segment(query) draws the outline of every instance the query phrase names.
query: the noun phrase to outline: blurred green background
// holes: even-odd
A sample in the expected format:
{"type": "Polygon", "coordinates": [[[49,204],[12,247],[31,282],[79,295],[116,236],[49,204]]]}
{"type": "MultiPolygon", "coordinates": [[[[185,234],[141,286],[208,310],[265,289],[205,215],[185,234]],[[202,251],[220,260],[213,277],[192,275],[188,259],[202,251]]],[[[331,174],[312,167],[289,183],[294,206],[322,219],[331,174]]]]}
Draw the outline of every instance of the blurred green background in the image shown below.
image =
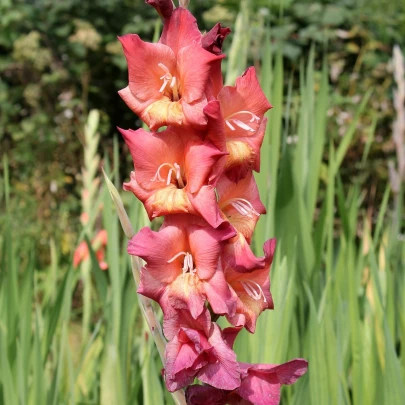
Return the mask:
{"type": "MultiPolygon", "coordinates": [[[[257,255],[265,238],[278,237],[278,247],[271,278],[276,310],[261,315],[255,336],[243,333],[235,343],[240,361],[281,362],[297,356],[310,360],[309,373],[294,386],[283,389],[282,404],[401,405],[405,397],[405,265],[403,195],[405,151],[405,75],[399,49],[405,52],[405,3],[401,0],[272,1],[264,0],[191,0],[190,9],[197,18],[201,31],[208,30],[218,21],[234,31],[225,41],[223,71],[228,85],[250,65],[256,66],[263,88],[274,107],[268,114],[269,123],[263,148],[261,173],[256,177],[268,214],[260,219],[253,244],[257,255]]],[[[116,126],[135,129],[142,123],[125,105],[116,92],[127,84],[127,66],[116,35],[138,33],[145,41],[156,39],[162,26],[153,9],[140,0],[106,0],[22,1],[0,0],[0,297],[0,404],[172,404],[160,377],[161,364],[140,312],[125,247],[126,243],[99,169],[103,166],[119,190],[132,168],[129,154],[117,133],[116,126]],[[73,265],[73,253],[80,245],[82,263],[73,265]],[[108,244],[99,235],[100,230],[107,230],[108,244]]],[[[130,193],[121,193],[136,230],[149,224],[143,209],[130,193]]]]}

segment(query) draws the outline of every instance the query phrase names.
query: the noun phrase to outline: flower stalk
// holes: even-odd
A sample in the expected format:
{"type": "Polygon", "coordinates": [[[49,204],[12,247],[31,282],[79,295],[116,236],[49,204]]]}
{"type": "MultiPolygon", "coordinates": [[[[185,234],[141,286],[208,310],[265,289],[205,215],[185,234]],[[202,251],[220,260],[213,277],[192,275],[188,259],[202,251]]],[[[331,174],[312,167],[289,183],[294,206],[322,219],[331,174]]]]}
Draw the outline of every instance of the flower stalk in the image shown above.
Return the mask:
{"type": "MultiPolygon", "coordinates": [[[[166,346],[166,342],[159,319],[153,307],[150,299],[142,295],[138,295],[141,309],[155,343],[163,364],[164,364],[164,355],[166,346]]],[[[130,239],[135,235],[129,218],[117,189],[108,177],[103,168],[102,169],[103,175],[108,189],[117,211],[123,231],[127,238],[130,239]]],[[[140,281],[140,268],[143,266],[141,260],[137,257],[131,255],[131,268],[136,287],[138,288],[140,281]]],[[[176,405],[186,405],[184,391],[173,392],[172,395],[176,405]]]]}

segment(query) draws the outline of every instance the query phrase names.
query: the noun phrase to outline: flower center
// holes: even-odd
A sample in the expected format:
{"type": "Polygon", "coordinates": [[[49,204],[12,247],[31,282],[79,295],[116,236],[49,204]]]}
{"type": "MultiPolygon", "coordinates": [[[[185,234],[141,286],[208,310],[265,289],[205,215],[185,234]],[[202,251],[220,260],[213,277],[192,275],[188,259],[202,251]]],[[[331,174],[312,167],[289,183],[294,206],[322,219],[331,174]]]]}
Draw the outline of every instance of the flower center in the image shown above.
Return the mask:
{"type": "Polygon", "coordinates": [[[247,131],[254,133],[253,132],[257,131],[244,122],[237,118],[233,118],[233,117],[243,115],[249,115],[250,117],[249,122],[252,123],[256,122],[257,124],[260,120],[260,118],[251,112],[242,110],[234,113],[229,116],[225,120],[226,125],[233,131],[237,129],[233,126],[235,125],[247,131]]]}
{"type": "Polygon", "coordinates": [[[183,251],[178,253],[169,260],[168,259],[167,263],[171,263],[177,259],[179,257],[183,255],[185,256],[184,259],[182,270],[183,271],[183,275],[187,273],[189,273],[193,275],[195,274],[197,270],[194,266],[193,258],[191,254],[183,251]]]}
{"type": "Polygon", "coordinates": [[[175,162],[174,164],[166,163],[164,163],[159,166],[155,175],[150,181],[154,182],[152,181],[166,182],[167,187],[171,182],[172,181],[172,177],[174,177],[176,182],[177,182],[179,188],[183,188],[185,187],[181,174],[181,170],[180,165],[175,162]],[[164,167],[168,167],[169,168],[166,179],[162,176],[160,172],[164,167]]]}
{"type": "Polygon", "coordinates": [[[260,216],[260,213],[259,213],[255,210],[253,206],[248,200],[241,198],[235,198],[227,200],[222,206],[223,208],[227,206],[227,205],[231,205],[242,215],[251,218],[252,218],[254,214],[256,216],[260,216]]]}
{"type": "Polygon", "coordinates": [[[159,92],[164,93],[168,84],[170,83],[169,87],[170,87],[172,95],[172,100],[174,101],[178,101],[179,99],[179,84],[176,77],[171,75],[170,71],[169,70],[164,64],[160,63],[157,65],[165,72],[163,76],[159,78],[164,81],[163,82],[163,83],[159,91],[159,92]]]}
{"type": "Polygon", "coordinates": [[[257,283],[253,281],[249,280],[245,281],[240,281],[240,283],[243,287],[249,296],[253,298],[255,300],[260,300],[262,296],[265,303],[266,302],[267,302],[263,291],[260,285],[257,283]]]}

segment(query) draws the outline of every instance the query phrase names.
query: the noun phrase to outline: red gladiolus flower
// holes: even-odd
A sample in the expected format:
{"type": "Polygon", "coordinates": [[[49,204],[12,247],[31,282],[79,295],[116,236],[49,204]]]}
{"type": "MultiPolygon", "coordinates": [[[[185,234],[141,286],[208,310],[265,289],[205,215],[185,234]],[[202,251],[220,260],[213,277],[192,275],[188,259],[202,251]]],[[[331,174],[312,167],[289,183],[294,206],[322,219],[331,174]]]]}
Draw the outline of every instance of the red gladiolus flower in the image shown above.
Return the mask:
{"type": "Polygon", "coordinates": [[[214,63],[221,60],[223,56],[213,54],[201,48],[201,34],[196,27],[194,17],[186,10],[179,8],[174,11],[170,18],[166,20],[160,43],[153,44],[142,41],[138,35],[129,34],[119,38],[122,44],[128,64],[129,78],[129,85],[118,93],[127,104],[153,131],[165,125],[173,125],[178,126],[185,125],[202,126],[206,125],[206,119],[202,111],[207,102],[205,88],[209,80],[210,70],[214,63]]]}
{"type": "Polygon", "coordinates": [[[225,230],[214,229],[201,219],[188,215],[177,215],[167,217],[159,232],[152,231],[148,228],[144,228],[129,241],[128,248],[128,253],[138,256],[145,260],[147,264],[141,271],[141,282],[138,292],[159,302],[165,315],[180,309],[187,309],[195,319],[203,312],[205,300],[209,302],[214,312],[218,314],[227,314],[232,317],[235,313],[236,297],[233,297],[221,268],[219,258],[224,241],[235,234],[225,230]]]}
{"type": "Polygon", "coordinates": [[[260,172],[260,148],[262,144],[267,120],[263,118],[265,112],[272,107],[265,96],[256,77],[255,69],[252,67],[245,71],[243,75],[237,79],[235,87],[229,86],[223,87],[219,93],[218,96],[226,126],[227,148],[229,152],[226,168],[229,177],[235,181],[246,176],[250,169],[260,172]]]}
{"type": "Polygon", "coordinates": [[[230,323],[235,326],[244,326],[249,332],[254,333],[258,316],[265,310],[274,308],[273,301],[270,291],[270,283],[269,274],[274,254],[276,243],[276,239],[270,239],[264,245],[264,268],[260,268],[244,273],[238,272],[229,267],[224,269],[225,277],[231,288],[237,300],[236,308],[236,312],[234,316],[226,316],[230,323]]]}
{"type": "Polygon", "coordinates": [[[239,387],[232,391],[221,390],[214,387],[206,385],[202,386],[198,385],[188,386],[186,393],[187,405],[247,405],[251,404],[258,405],[278,405],[280,402],[280,394],[281,386],[293,384],[299,378],[307,372],[308,364],[306,360],[302,359],[295,359],[279,365],[238,363],[241,373],[241,383],[239,387]]]}
{"type": "Polygon", "coordinates": [[[223,252],[223,267],[231,268],[236,271],[243,272],[265,267],[263,258],[256,258],[251,250],[249,246],[254,229],[261,214],[265,214],[266,210],[260,199],[259,192],[253,175],[251,171],[246,177],[235,184],[226,176],[222,176],[217,185],[218,204],[222,212],[226,217],[234,228],[238,231],[238,235],[229,241],[223,252]]]}
{"type": "Polygon", "coordinates": [[[227,221],[220,213],[217,203],[214,189],[222,167],[219,161],[226,154],[216,147],[208,138],[203,141],[198,135],[188,131],[174,131],[169,129],[158,134],[149,133],[140,129],[136,131],[128,130],[120,130],[130,150],[134,163],[135,171],[131,173],[131,181],[124,184],[124,189],[131,191],[143,202],[150,219],[164,215],[180,213],[187,213],[200,215],[206,219],[209,224],[216,228],[227,221]]]}

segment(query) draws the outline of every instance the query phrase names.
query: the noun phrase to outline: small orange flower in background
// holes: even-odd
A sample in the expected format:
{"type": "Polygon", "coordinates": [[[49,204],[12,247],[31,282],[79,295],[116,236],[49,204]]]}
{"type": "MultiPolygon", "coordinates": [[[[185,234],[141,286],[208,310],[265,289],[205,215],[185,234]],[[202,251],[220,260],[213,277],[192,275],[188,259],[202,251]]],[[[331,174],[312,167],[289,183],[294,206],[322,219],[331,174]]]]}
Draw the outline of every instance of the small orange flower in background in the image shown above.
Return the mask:
{"type": "MultiPolygon", "coordinates": [[[[103,229],[99,231],[95,237],[91,242],[92,247],[94,251],[99,264],[101,270],[108,270],[108,264],[104,261],[105,255],[105,250],[108,240],[107,231],[103,229]]],[[[82,263],[89,259],[90,255],[87,243],[83,240],[78,246],[75,251],[73,257],[73,265],[75,269],[82,263]]]]}

